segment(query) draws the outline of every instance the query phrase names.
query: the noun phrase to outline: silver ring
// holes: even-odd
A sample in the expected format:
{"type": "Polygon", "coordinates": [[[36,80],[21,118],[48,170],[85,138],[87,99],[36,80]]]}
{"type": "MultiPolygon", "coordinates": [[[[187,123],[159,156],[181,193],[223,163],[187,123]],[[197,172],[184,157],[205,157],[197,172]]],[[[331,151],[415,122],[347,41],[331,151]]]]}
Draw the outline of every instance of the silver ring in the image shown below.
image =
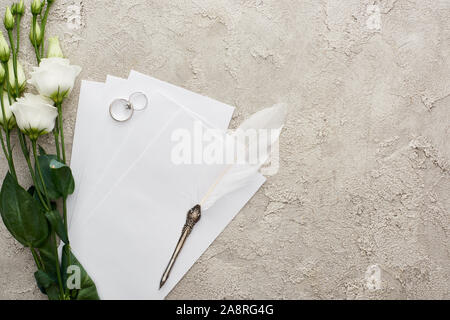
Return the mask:
{"type": "Polygon", "coordinates": [[[109,111],[110,115],[115,121],[120,122],[124,122],[130,119],[134,113],[134,109],[129,101],[125,99],[116,99],[111,102],[111,103],[109,107],[109,111]],[[123,114],[121,117],[121,113],[123,114]]]}
{"type": "Polygon", "coordinates": [[[133,115],[134,111],[141,111],[147,108],[148,104],[148,99],[146,95],[142,92],[135,92],[130,95],[128,100],[122,98],[113,100],[109,107],[109,112],[111,117],[116,121],[120,122],[124,122],[130,119],[133,115]]]}
{"type": "Polygon", "coordinates": [[[135,92],[130,95],[128,100],[135,111],[140,111],[146,109],[148,105],[148,99],[146,95],[142,92],[138,91],[139,92],[135,92]]]}

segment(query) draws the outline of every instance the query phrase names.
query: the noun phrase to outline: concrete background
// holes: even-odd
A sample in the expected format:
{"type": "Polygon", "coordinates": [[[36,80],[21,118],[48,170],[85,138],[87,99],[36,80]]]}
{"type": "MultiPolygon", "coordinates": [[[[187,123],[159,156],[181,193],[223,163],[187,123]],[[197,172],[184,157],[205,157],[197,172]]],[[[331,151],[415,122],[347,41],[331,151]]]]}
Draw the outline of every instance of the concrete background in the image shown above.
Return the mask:
{"type": "MultiPolygon", "coordinates": [[[[65,52],[73,62],[84,67],[80,78],[101,81],[109,74],[126,77],[131,68],[237,106],[233,126],[254,111],[280,101],[289,103],[289,118],[281,139],[281,168],[279,174],[271,178],[193,267],[167,298],[172,299],[187,298],[368,299],[450,299],[449,219],[450,199],[449,159],[450,85],[450,0],[334,0],[150,1],[146,0],[112,1],[57,0],[50,17],[48,35],[60,35],[65,52]]],[[[0,299],[43,299],[33,280],[34,265],[30,254],[17,243],[0,222],[0,299]]],[[[78,85],[65,108],[66,141],[69,151],[76,114],[78,85]]],[[[35,62],[26,38],[21,58],[28,71],[35,62]]],[[[25,164],[18,164],[22,181],[28,181],[25,164]]],[[[1,158],[1,177],[6,173],[6,161],[1,158]]],[[[0,0],[0,9],[11,2],[0,0]]]]}

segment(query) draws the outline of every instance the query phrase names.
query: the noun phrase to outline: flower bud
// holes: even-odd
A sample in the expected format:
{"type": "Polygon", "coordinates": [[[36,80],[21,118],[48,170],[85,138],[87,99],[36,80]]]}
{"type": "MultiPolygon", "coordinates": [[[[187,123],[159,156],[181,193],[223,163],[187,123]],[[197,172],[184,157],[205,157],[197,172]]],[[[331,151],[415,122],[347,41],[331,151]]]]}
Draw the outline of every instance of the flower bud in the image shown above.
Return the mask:
{"type": "Polygon", "coordinates": [[[3,35],[2,31],[0,31],[0,61],[4,63],[8,62],[10,57],[10,49],[8,44],[6,40],[3,35]]]}
{"type": "Polygon", "coordinates": [[[14,17],[17,13],[17,5],[18,4],[14,3],[11,5],[11,12],[14,17]]]}
{"type": "Polygon", "coordinates": [[[31,11],[33,15],[37,15],[41,13],[43,5],[43,3],[39,0],[33,0],[31,6],[31,11]]]}
{"type": "Polygon", "coordinates": [[[24,14],[25,10],[24,0],[20,0],[16,5],[16,13],[21,16],[24,14]]]}
{"type": "Polygon", "coordinates": [[[5,129],[7,128],[6,127],[11,130],[15,127],[16,123],[14,116],[12,112],[11,107],[9,101],[8,95],[4,90],[2,98],[3,100],[3,105],[0,104],[0,108],[3,107],[0,111],[0,125],[5,129]]]}
{"type": "MultiPolygon", "coordinates": [[[[24,91],[26,84],[26,79],[25,75],[24,70],[21,64],[17,61],[17,74],[19,90],[19,93],[22,93],[24,91]]],[[[8,62],[9,80],[11,88],[13,90],[13,94],[17,92],[17,88],[16,84],[14,68],[12,59],[11,58],[8,62]]]]}
{"type": "Polygon", "coordinates": [[[49,38],[48,42],[48,47],[47,58],[54,58],[52,57],[62,58],[64,57],[60,46],[58,37],[56,36],[54,37],[49,38]]]}
{"type": "Polygon", "coordinates": [[[1,65],[0,63],[0,85],[3,85],[5,78],[5,70],[2,63],[1,65]]]}
{"type": "Polygon", "coordinates": [[[42,39],[42,33],[39,24],[36,24],[36,28],[33,28],[33,26],[31,26],[29,37],[30,41],[34,46],[35,40],[38,47],[41,43],[42,39]]]}
{"type": "Polygon", "coordinates": [[[5,12],[4,21],[4,25],[7,31],[8,30],[12,30],[14,27],[15,22],[14,17],[11,11],[10,7],[7,7],[5,12]]]}

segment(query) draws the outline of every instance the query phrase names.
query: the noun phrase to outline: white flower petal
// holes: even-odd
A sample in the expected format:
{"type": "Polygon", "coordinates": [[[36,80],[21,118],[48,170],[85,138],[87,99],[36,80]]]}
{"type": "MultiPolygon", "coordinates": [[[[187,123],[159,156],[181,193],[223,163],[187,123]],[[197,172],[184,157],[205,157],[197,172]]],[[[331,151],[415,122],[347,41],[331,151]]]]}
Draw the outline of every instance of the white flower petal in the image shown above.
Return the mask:
{"type": "Polygon", "coordinates": [[[40,94],[53,99],[61,99],[72,90],[76,78],[81,71],[81,67],[74,65],[70,65],[70,61],[67,59],[54,57],[52,58],[42,59],[39,67],[34,69],[28,82],[36,88],[40,94]]]}
{"type": "Polygon", "coordinates": [[[24,97],[19,98],[17,101],[21,102],[25,102],[31,104],[46,104],[53,105],[54,102],[50,99],[46,97],[39,95],[35,95],[30,93],[26,93],[25,92],[24,97]]]}
{"type": "Polygon", "coordinates": [[[55,120],[58,114],[57,108],[48,103],[49,99],[37,95],[27,94],[23,97],[18,99],[19,100],[10,107],[15,116],[18,127],[24,132],[34,131],[47,133],[53,130],[55,124],[55,120]]]}
{"type": "Polygon", "coordinates": [[[52,67],[52,65],[56,64],[68,66],[70,65],[70,61],[69,59],[53,57],[54,58],[46,58],[42,59],[40,63],[38,68],[43,69],[51,69],[52,67]]]}

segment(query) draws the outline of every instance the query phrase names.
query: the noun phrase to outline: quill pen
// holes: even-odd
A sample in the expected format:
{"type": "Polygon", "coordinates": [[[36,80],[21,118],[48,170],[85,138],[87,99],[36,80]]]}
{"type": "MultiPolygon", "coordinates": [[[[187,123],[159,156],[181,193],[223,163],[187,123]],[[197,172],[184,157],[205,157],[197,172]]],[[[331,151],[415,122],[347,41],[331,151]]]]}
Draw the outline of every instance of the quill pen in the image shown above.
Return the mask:
{"type": "Polygon", "coordinates": [[[160,283],[160,288],[164,285],[168,278],[178,256],[183,246],[194,227],[201,217],[201,211],[209,209],[220,199],[226,195],[243,187],[250,182],[261,167],[268,159],[274,145],[278,141],[280,133],[284,125],[287,109],[285,104],[277,104],[269,108],[267,108],[255,113],[242,123],[234,132],[233,136],[245,135],[249,130],[256,132],[266,131],[265,139],[244,139],[244,146],[246,154],[247,163],[238,165],[236,164],[230,164],[220,173],[198,204],[189,210],[179,239],[169,262],[162,276],[160,283]],[[249,162],[249,150],[258,150],[258,157],[249,162]]]}

